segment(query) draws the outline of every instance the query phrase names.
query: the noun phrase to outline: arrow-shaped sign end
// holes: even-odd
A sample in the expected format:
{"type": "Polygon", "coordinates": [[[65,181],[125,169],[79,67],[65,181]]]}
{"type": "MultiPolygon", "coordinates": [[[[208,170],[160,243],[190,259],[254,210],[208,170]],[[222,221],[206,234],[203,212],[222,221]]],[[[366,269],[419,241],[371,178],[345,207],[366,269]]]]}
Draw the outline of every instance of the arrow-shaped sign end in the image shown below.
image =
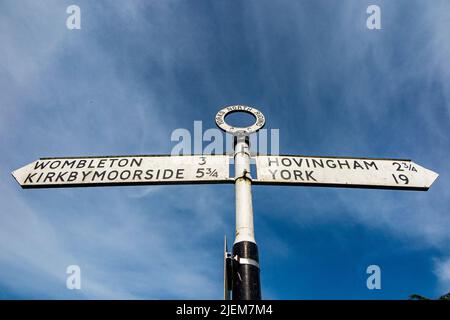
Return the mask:
{"type": "Polygon", "coordinates": [[[33,168],[33,167],[36,162],[35,160],[34,162],[30,163],[11,172],[11,174],[13,177],[21,187],[23,189],[25,189],[30,188],[24,182],[26,181],[27,177],[27,173],[29,173],[29,168],[33,168]]]}
{"type": "Polygon", "coordinates": [[[13,171],[12,170],[11,174],[16,181],[22,188],[22,189],[24,188],[19,179],[19,175],[18,175],[17,171],[21,169],[18,169],[13,171]]]}
{"type": "Polygon", "coordinates": [[[420,171],[423,175],[423,180],[424,190],[427,191],[437,179],[439,176],[439,174],[431,170],[417,164],[413,162],[412,165],[420,171]]]}
{"type": "Polygon", "coordinates": [[[439,176],[439,174],[433,171],[429,170],[429,182],[428,184],[430,188],[432,184],[436,181],[439,176]]]}

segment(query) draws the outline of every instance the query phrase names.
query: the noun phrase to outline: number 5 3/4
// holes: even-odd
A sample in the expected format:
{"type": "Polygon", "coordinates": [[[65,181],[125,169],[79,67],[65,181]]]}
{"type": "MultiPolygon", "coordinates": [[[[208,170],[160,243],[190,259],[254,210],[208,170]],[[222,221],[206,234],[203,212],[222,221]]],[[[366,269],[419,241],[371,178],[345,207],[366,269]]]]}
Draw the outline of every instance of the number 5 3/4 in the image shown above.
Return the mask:
{"type": "Polygon", "coordinates": [[[198,168],[197,171],[196,178],[201,178],[205,176],[205,173],[207,176],[214,177],[218,177],[218,173],[216,169],[212,170],[211,168],[198,168]]]}

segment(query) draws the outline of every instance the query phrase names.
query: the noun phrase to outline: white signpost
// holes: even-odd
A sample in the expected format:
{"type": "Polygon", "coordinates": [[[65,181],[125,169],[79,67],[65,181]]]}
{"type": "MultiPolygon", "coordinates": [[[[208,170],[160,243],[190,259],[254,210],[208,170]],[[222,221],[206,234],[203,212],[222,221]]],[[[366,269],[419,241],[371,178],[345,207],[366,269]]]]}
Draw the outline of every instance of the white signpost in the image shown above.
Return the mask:
{"type": "Polygon", "coordinates": [[[43,158],[29,164],[13,172],[13,176],[23,188],[38,188],[90,186],[129,185],[136,185],[198,183],[234,183],[229,177],[229,157],[225,155],[173,156],[164,155],[160,156],[133,156],[84,157],[62,158],[43,158]]]}
{"type": "Polygon", "coordinates": [[[409,160],[359,158],[316,157],[284,155],[286,156],[256,156],[257,179],[253,184],[278,184],[335,187],[347,187],[393,189],[428,190],[439,174],[420,166],[409,160]]]}
{"type": "Polygon", "coordinates": [[[234,136],[234,160],[235,168],[234,177],[230,179],[229,166],[229,155],[189,155],[185,156],[153,155],[87,157],[51,158],[42,158],[12,172],[14,177],[22,188],[89,187],[93,186],[173,184],[222,183],[234,183],[236,202],[236,235],[232,252],[225,252],[224,291],[227,298],[230,290],[234,300],[261,300],[258,250],[254,235],[253,214],[251,184],[291,185],[418,190],[427,191],[439,175],[409,160],[296,156],[291,155],[279,156],[255,156],[257,172],[257,179],[252,179],[250,167],[249,135],[256,132],[264,126],[265,118],[261,111],[247,106],[237,105],[221,109],[216,115],[215,120],[218,127],[234,136]],[[255,119],[255,123],[248,127],[239,128],[227,124],[225,120],[227,115],[236,112],[250,113],[255,119]]]}

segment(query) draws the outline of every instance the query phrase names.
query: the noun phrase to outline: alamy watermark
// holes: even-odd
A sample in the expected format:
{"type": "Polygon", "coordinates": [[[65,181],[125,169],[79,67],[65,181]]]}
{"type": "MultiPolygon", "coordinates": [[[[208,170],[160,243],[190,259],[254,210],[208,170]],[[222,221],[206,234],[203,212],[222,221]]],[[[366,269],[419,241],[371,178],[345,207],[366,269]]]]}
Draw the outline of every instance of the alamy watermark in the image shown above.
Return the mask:
{"type": "MultiPolygon", "coordinates": [[[[183,155],[202,154],[206,155],[233,154],[233,136],[217,128],[209,128],[203,131],[203,125],[202,121],[194,121],[193,126],[193,130],[189,130],[185,128],[178,128],[173,131],[171,135],[171,141],[176,143],[172,148],[171,155],[183,155]]],[[[252,155],[260,154],[261,155],[279,155],[279,129],[261,129],[256,133],[250,134],[250,151],[252,155]]]]}
{"type": "Polygon", "coordinates": [[[77,30],[81,29],[81,10],[79,6],[77,5],[71,5],[67,7],[66,12],[69,15],[66,20],[66,25],[67,29],[72,30],[77,30]]]}
{"type": "Polygon", "coordinates": [[[367,279],[366,284],[367,288],[370,290],[381,290],[381,270],[379,266],[377,265],[369,265],[366,270],[366,273],[370,275],[367,279]]]}
{"type": "Polygon", "coordinates": [[[73,289],[80,290],[81,288],[81,268],[77,265],[69,265],[66,270],[66,272],[68,275],[66,281],[66,288],[70,290],[75,290],[73,289]]]}
{"type": "Polygon", "coordinates": [[[370,15],[369,16],[366,21],[366,25],[369,30],[380,30],[381,28],[381,10],[379,6],[377,5],[369,5],[366,10],[366,13],[370,15]]]}
{"type": "MultiPolygon", "coordinates": [[[[70,15],[66,18],[66,25],[67,29],[72,30],[81,30],[81,8],[77,5],[73,4],[66,7],[66,13],[70,15]]],[[[380,6],[376,5],[369,5],[366,10],[366,13],[370,15],[366,18],[366,27],[370,30],[381,30],[381,10],[380,6]]]]}

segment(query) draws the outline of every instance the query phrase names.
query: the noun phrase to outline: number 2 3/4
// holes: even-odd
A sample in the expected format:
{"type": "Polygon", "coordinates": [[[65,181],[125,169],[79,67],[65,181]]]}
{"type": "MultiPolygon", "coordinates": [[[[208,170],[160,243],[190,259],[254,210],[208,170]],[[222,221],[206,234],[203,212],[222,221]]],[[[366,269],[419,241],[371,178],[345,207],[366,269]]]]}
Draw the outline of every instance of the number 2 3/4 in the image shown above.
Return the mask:
{"type": "MultiPolygon", "coordinates": [[[[409,178],[404,174],[392,174],[392,176],[396,184],[402,184],[406,185],[409,184],[409,178]]],[[[401,172],[406,171],[403,169],[408,169],[412,171],[417,171],[415,168],[410,166],[406,163],[393,162],[392,165],[396,167],[396,171],[400,171],[401,172]]]]}

